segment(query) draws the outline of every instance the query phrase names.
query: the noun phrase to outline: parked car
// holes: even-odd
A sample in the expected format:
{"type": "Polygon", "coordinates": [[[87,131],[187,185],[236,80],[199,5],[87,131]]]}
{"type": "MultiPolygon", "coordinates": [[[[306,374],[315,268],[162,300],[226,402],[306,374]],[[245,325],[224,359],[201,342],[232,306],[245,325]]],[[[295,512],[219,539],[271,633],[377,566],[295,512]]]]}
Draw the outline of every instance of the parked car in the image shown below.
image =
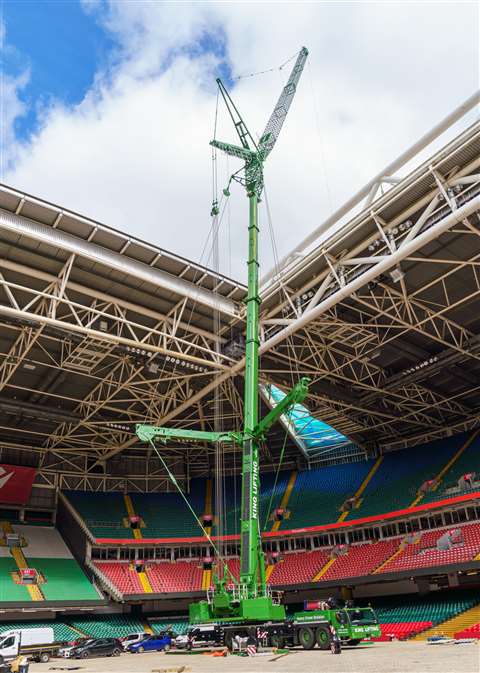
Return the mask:
{"type": "Polygon", "coordinates": [[[93,639],[85,638],[81,638],[71,642],[67,645],[64,646],[59,649],[57,655],[64,658],[70,658],[72,652],[75,648],[85,644],[93,639]]]}
{"type": "Polygon", "coordinates": [[[209,625],[207,626],[191,627],[187,633],[182,635],[177,636],[174,642],[177,648],[190,650],[194,648],[206,647],[210,647],[218,645],[222,643],[222,633],[220,628],[215,625],[209,625]]]}
{"type": "Polygon", "coordinates": [[[129,646],[148,638],[150,634],[143,632],[136,632],[138,633],[133,633],[119,639],[120,640],[125,651],[129,646]]]}
{"type": "Polygon", "coordinates": [[[152,635],[139,642],[133,644],[128,647],[128,651],[134,653],[139,653],[147,651],[160,651],[162,650],[167,651],[170,649],[172,641],[171,637],[165,633],[159,633],[161,634],[152,635]]]}
{"type": "Polygon", "coordinates": [[[95,639],[87,641],[87,642],[76,647],[71,652],[70,657],[79,659],[80,658],[111,656],[119,656],[123,650],[121,642],[117,639],[113,638],[104,638],[102,639],[95,639]]]}

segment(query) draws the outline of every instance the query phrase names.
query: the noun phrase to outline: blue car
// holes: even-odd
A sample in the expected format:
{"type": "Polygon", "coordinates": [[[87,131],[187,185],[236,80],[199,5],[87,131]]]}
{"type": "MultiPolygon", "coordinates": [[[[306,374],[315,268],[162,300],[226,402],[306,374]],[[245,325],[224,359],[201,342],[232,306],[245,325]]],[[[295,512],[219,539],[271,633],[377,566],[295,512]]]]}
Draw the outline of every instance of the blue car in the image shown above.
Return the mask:
{"type": "Polygon", "coordinates": [[[171,637],[166,634],[155,634],[157,635],[152,635],[140,641],[129,646],[127,651],[134,653],[140,653],[150,651],[168,651],[171,646],[171,637]]]}

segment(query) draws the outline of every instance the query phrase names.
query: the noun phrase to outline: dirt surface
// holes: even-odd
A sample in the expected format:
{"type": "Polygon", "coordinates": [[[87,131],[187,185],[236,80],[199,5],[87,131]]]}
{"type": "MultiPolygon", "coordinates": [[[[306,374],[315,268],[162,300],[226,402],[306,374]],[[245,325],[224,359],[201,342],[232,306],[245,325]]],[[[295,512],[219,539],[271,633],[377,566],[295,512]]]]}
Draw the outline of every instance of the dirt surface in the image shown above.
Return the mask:
{"type": "Polygon", "coordinates": [[[378,673],[480,673],[480,646],[478,642],[460,645],[430,645],[420,642],[395,642],[344,648],[341,655],[333,655],[328,652],[295,650],[273,662],[274,654],[254,658],[233,656],[222,658],[200,654],[168,653],[124,654],[117,658],[92,659],[85,661],[73,661],[61,659],[52,660],[47,664],[30,664],[30,673],[37,673],[78,667],[78,673],[151,673],[156,670],[174,673],[185,666],[184,673],[378,673]]]}

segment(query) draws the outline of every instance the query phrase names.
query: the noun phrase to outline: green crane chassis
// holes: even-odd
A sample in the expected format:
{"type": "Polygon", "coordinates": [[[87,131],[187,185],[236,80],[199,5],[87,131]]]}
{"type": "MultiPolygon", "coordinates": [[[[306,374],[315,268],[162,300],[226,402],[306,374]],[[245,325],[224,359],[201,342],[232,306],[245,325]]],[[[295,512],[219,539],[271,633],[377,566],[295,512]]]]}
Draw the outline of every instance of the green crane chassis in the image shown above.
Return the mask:
{"type": "Polygon", "coordinates": [[[248,638],[256,644],[264,644],[272,647],[301,646],[305,649],[313,649],[317,643],[321,649],[330,649],[331,643],[334,636],[331,631],[329,622],[325,620],[316,620],[315,623],[301,624],[286,620],[281,622],[255,623],[238,621],[234,623],[218,621],[213,623],[195,625],[190,628],[186,645],[187,650],[200,646],[226,646],[231,652],[234,648],[233,642],[237,637],[248,638]]]}
{"type": "Polygon", "coordinates": [[[300,646],[307,650],[313,649],[316,645],[322,650],[330,650],[333,640],[338,640],[347,645],[357,645],[362,639],[381,636],[381,632],[375,613],[371,608],[339,608],[335,609],[304,611],[296,613],[290,619],[260,623],[236,619],[218,620],[192,626],[188,633],[188,639],[185,646],[189,649],[196,646],[226,646],[229,650],[233,650],[233,642],[236,637],[249,638],[255,642],[274,647],[291,647],[300,646]]]}

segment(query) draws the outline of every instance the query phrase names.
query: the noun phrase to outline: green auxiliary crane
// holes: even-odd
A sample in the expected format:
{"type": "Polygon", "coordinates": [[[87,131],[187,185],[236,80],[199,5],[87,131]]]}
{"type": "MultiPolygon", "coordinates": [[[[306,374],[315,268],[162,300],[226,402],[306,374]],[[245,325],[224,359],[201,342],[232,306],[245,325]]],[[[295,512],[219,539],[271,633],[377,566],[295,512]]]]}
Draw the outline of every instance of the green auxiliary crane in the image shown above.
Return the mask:
{"type": "Polygon", "coordinates": [[[136,431],[140,440],[153,443],[157,438],[164,442],[175,439],[196,442],[229,442],[241,445],[243,450],[242,467],[242,491],[240,533],[240,580],[232,584],[225,565],[223,575],[214,578],[214,589],[208,599],[190,604],[190,624],[215,622],[230,623],[250,623],[281,622],[286,619],[285,609],[270,590],[265,578],[265,560],[261,542],[260,523],[260,481],[259,444],[271,426],[294,405],[303,401],[308,393],[309,378],[302,378],[283,400],[263,418],[259,420],[259,309],[261,301],[259,294],[258,228],[258,204],[263,188],[263,166],[279,135],[293,98],[308,55],[308,49],[301,48],[287,83],[283,90],[261,138],[256,143],[221,80],[217,78],[217,83],[239,138],[239,146],[215,140],[209,144],[229,155],[244,160],[244,166],[232,175],[224,194],[228,197],[230,183],[234,180],[245,188],[249,202],[248,291],[246,301],[246,355],[243,431],[222,433],[176,429],[138,424],[136,431]]]}

